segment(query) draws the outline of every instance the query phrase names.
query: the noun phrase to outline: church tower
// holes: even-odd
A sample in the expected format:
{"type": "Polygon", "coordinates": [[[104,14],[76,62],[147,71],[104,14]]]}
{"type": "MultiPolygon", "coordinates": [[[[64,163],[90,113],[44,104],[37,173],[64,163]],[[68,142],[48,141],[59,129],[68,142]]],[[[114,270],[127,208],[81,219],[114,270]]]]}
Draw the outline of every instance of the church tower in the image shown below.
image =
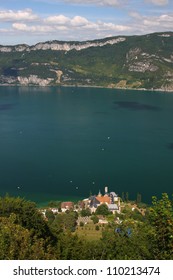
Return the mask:
{"type": "Polygon", "coordinates": [[[109,187],[105,186],[105,194],[107,197],[108,193],[108,188],[109,187]]]}
{"type": "Polygon", "coordinates": [[[101,197],[102,195],[99,189],[98,197],[101,197]]]}

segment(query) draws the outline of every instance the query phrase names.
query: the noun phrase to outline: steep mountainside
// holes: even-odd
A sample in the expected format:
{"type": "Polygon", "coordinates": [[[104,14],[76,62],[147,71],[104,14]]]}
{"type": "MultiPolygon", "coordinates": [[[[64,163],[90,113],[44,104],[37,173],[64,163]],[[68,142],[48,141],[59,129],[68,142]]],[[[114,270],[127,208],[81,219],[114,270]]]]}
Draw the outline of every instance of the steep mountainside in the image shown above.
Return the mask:
{"type": "Polygon", "coordinates": [[[72,42],[52,41],[43,43],[39,43],[33,46],[24,45],[8,46],[0,46],[0,84],[37,85],[43,86],[52,85],[78,85],[99,86],[117,88],[139,88],[169,90],[173,91],[173,32],[165,32],[139,36],[120,36],[98,40],[79,42],[72,42]]]}

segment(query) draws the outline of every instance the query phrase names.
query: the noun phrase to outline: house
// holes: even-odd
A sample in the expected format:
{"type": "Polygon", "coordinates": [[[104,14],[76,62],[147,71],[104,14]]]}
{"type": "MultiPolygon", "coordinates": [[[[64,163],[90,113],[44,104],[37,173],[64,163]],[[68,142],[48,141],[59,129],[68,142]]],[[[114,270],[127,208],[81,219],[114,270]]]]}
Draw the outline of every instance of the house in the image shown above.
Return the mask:
{"type": "Polygon", "coordinates": [[[97,196],[95,195],[83,200],[84,208],[88,208],[87,207],[91,210],[92,213],[95,212],[98,206],[104,203],[105,204],[107,205],[109,210],[113,213],[118,212],[116,213],[120,213],[121,209],[120,204],[120,197],[114,192],[108,192],[108,187],[105,187],[105,193],[103,196],[99,190],[99,192],[97,196]]]}
{"type": "Polygon", "coordinates": [[[74,203],[72,202],[62,202],[61,205],[61,211],[64,212],[68,210],[73,210],[74,208],[74,203]]]}
{"type": "Polygon", "coordinates": [[[50,210],[54,213],[52,214],[57,214],[59,212],[58,209],[59,208],[50,208],[50,210]]]}

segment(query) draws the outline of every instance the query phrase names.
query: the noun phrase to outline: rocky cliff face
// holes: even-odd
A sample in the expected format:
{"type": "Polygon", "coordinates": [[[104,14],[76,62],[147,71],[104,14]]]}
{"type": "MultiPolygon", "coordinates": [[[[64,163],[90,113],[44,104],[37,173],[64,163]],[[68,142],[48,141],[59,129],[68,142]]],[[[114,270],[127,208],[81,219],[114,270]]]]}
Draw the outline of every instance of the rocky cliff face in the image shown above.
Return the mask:
{"type": "Polygon", "coordinates": [[[98,41],[94,42],[90,41],[81,43],[79,42],[72,43],[68,42],[60,42],[56,41],[41,43],[39,43],[33,46],[23,45],[13,46],[15,47],[9,46],[0,46],[0,52],[8,52],[6,53],[13,52],[22,52],[26,51],[27,52],[40,50],[44,50],[63,51],[68,51],[73,50],[73,49],[78,51],[92,47],[102,47],[109,44],[111,45],[116,44],[120,42],[122,42],[126,40],[124,37],[120,37],[113,39],[109,39],[103,42],[98,41]]]}
{"type": "Polygon", "coordinates": [[[50,84],[50,83],[53,79],[50,78],[46,79],[42,79],[40,78],[36,75],[31,75],[28,77],[22,77],[18,76],[16,80],[17,83],[17,81],[22,85],[33,85],[46,86],[50,84]]]}
{"type": "Polygon", "coordinates": [[[158,70],[158,67],[155,65],[153,59],[154,61],[155,56],[147,53],[143,53],[141,48],[135,48],[134,49],[130,49],[126,56],[126,61],[128,65],[129,63],[129,68],[128,68],[130,72],[141,72],[143,73],[147,71],[154,72],[158,70]]]}

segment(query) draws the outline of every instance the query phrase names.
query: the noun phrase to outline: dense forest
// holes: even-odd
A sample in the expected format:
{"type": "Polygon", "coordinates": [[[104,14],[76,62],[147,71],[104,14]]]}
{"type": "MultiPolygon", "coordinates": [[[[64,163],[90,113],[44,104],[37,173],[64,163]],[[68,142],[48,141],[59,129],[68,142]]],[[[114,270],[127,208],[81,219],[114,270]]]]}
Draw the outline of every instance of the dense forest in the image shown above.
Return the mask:
{"type": "Polygon", "coordinates": [[[0,198],[0,259],[3,260],[94,260],[132,260],[136,259],[141,260],[168,260],[173,259],[173,202],[165,192],[160,199],[153,197],[151,206],[146,207],[144,216],[137,210],[131,211],[126,207],[122,210],[121,214],[111,214],[106,211],[105,207],[101,207],[91,218],[95,229],[96,236],[92,238],[78,233],[85,231],[85,225],[81,222],[77,225],[78,216],[87,216],[92,214],[87,210],[83,210],[79,213],[76,211],[66,211],[66,213],[53,214],[51,210],[46,210],[46,217],[44,217],[40,210],[37,208],[35,203],[19,197],[11,197],[7,195],[0,198]],[[109,222],[104,225],[98,225],[98,214],[106,215],[109,222]],[[116,222],[117,220],[122,222],[116,222]]]}

